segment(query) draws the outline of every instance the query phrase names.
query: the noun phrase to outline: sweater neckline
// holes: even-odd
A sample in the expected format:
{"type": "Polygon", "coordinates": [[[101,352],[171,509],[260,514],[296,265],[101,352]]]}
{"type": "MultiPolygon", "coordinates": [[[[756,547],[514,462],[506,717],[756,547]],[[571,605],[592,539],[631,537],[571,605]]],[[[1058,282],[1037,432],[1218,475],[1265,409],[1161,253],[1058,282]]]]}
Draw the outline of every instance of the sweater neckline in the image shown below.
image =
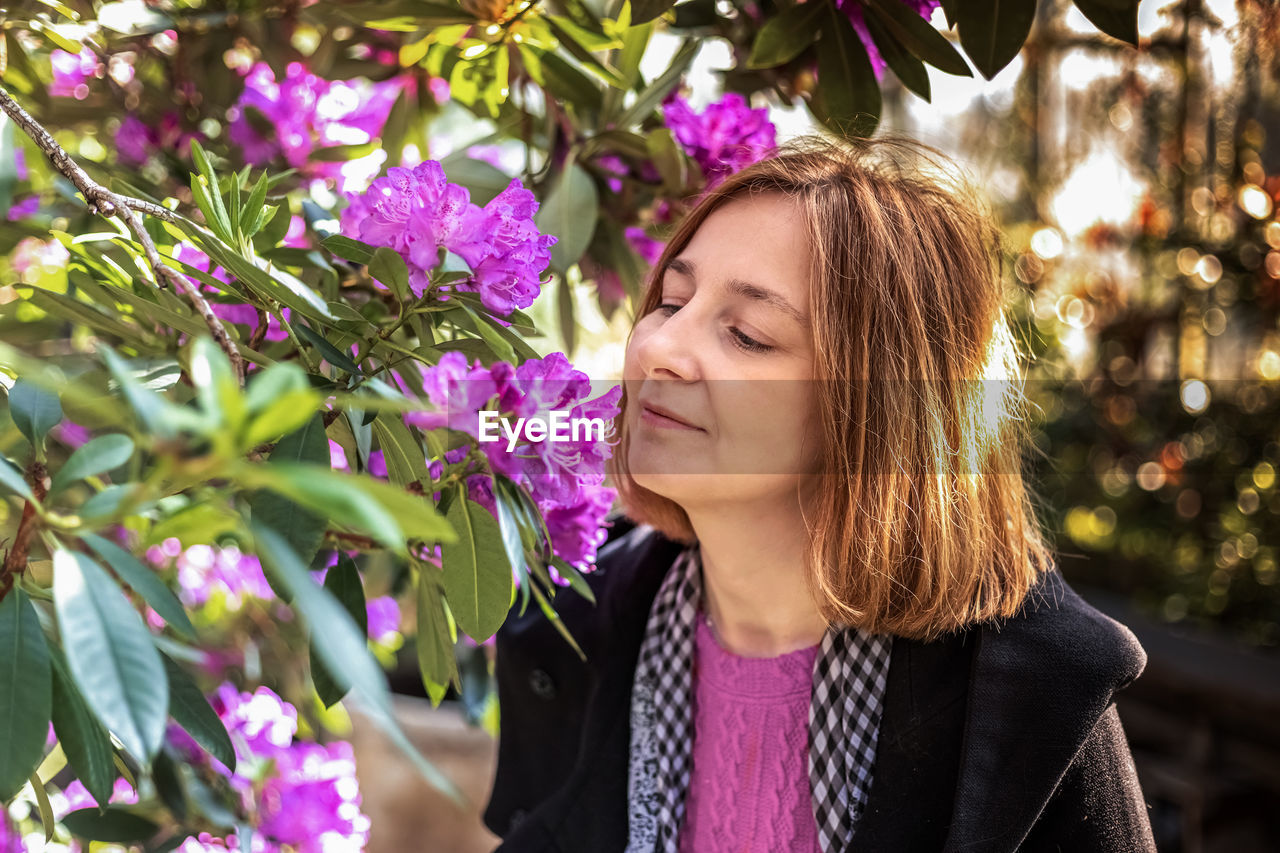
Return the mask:
{"type": "Polygon", "coordinates": [[[754,698],[790,698],[811,693],[814,667],[821,643],[771,657],[748,657],[739,655],[723,647],[707,624],[700,606],[696,623],[696,644],[698,677],[706,680],[720,690],[754,698]]]}

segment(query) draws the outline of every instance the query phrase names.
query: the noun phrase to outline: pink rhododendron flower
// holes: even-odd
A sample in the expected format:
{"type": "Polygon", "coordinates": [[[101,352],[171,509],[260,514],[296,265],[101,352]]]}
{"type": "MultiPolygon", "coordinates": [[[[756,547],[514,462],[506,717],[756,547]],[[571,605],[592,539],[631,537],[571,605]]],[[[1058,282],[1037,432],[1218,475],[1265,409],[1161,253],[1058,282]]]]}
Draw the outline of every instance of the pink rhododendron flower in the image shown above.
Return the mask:
{"type": "Polygon", "coordinates": [[[85,46],[78,55],[59,49],[54,49],[50,55],[52,71],[52,80],[48,88],[49,95],[61,97],[73,97],[79,100],[85,99],[89,93],[88,80],[101,75],[102,65],[91,48],[85,46]]]}
{"type": "Polygon", "coordinates": [[[410,168],[392,167],[387,175],[374,181],[366,193],[349,197],[349,203],[340,216],[342,232],[373,246],[391,247],[404,256],[410,272],[409,287],[419,297],[430,287],[430,271],[438,265],[441,247],[461,257],[473,271],[471,278],[450,285],[453,289],[479,293],[484,306],[497,316],[530,306],[540,292],[540,274],[550,262],[550,248],[558,238],[540,233],[532,218],[539,205],[532,193],[517,179],[482,208],[472,203],[467,189],[449,182],[439,161],[429,160],[410,168]]]}
{"type": "MultiPolygon", "coordinates": [[[[405,413],[405,422],[426,430],[448,427],[480,438],[480,410],[498,411],[509,416],[549,420],[552,411],[565,411],[570,421],[581,418],[597,418],[609,425],[620,412],[621,385],[615,385],[595,399],[588,399],[592,391],[590,378],[573,367],[562,352],[524,362],[517,367],[499,361],[485,368],[478,360],[472,364],[458,351],[447,352],[436,366],[420,367],[423,390],[435,411],[405,413]]],[[[525,487],[544,517],[554,552],[571,565],[587,570],[594,563],[596,550],[607,534],[601,525],[617,493],[604,485],[604,464],[613,451],[610,436],[598,437],[585,430],[569,441],[520,441],[509,451],[507,440],[477,442],[493,470],[525,487]]],[[[492,483],[484,476],[468,478],[468,494],[496,514],[492,483]]],[[[434,479],[442,475],[443,463],[432,459],[428,469],[434,479]]],[[[465,456],[466,448],[458,448],[444,462],[455,463],[465,456]]]]}
{"type": "Polygon", "coordinates": [[[394,103],[402,91],[416,85],[410,76],[400,76],[381,82],[328,81],[310,72],[300,61],[288,64],[285,78],[278,82],[269,64],[260,61],[247,70],[244,89],[231,114],[227,137],[240,148],[246,163],[262,166],[279,158],[308,176],[343,179],[363,187],[373,175],[359,176],[371,166],[375,175],[386,153],[378,150],[357,161],[325,161],[312,158],[315,149],[345,145],[358,145],[372,141],[382,131],[394,103]],[[248,117],[249,110],[256,111],[275,131],[265,135],[248,117]]]}
{"type": "Polygon", "coordinates": [[[776,147],[776,132],[765,108],[751,109],[741,93],[727,91],[719,101],[711,104],[701,114],[695,111],[674,89],[663,101],[664,120],[685,152],[700,165],[706,179],[706,189],[713,188],[730,175],[763,158],[776,147]]]}

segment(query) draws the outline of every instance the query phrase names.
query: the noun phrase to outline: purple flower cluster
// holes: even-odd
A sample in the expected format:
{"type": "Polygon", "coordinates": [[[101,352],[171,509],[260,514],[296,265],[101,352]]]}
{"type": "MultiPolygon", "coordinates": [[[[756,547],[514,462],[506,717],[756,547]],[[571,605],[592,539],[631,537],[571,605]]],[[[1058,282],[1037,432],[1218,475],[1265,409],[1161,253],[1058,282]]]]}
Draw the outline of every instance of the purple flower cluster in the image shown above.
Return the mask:
{"type": "Polygon", "coordinates": [[[247,71],[244,90],[231,112],[228,138],[241,148],[246,163],[261,166],[280,158],[308,176],[343,179],[343,191],[366,185],[387,155],[380,150],[353,161],[311,161],[311,156],[317,148],[368,143],[381,133],[391,109],[402,90],[415,85],[411,78],[400,76],[379,83],[326,80],[310,72],[301,62],[289,63],[284,80],[278,81],[269,65],[259,61],[247,71]],[[246,111],[255,109],[275,130],[265,137],[251,122],[246,111]]]}
{"type": "Polygon", "coordinates": [[[776,146],[776,131],[765,108],[751,109],[741,93],[727,91],[718,102],[710,104],[702,113],[695,112],[688,102],[674,90],[663,101],[664,120],[683,149],[701,168],[706,179],[706,189],[712,189],[731,174],[767,156],[776,146]]]}
{"type": "Polygon", "coordinates": [[[26,848],[18,829],[11,821],[6,809],[0,807],[0,853],[26,853],[26,848]]]}
{"type": "MultiPolygon", "coordinates": [[[[836,4],[848,18],[866,49],[870,61],[877,79],[882,79],[887,64],[879,52],[866,26],[862,3],[854,0],[836,0],[836,4]]],[[[926,20],[930,19],[934,10],[941,5],[941,0],[898,0],[926,20]]]]}
{"type": "Polygon", "coordinates": [[[59,49],[53,50],[50,55],[52,74],[52,80],[48,87],[48,94],[59,97],[72,97],[83,101],[89,94],[88,80],[103,76],[105,69],[91,48],[85,46],[78,55],[59,49]]]}
{"type": "Polygon", "coordinates": [[[145,555],[148,562],[158,568],[167,567],[172,563],[177,569],[178,595],[181,602],[188,607],[201,607],[217,594],[225,598],[225,606],[231,610],[239,610],[249,598],[268,600],[276,597],[267,581],[258,558],[251,554],[243,554],[234,546],[220,547],[203,544],[192,545],[184,550],[178,538],[170,538],[148,548],[145,555]]]}
{"type": "Polygon", "coordinates": [[[392,248],[403,255],[410,271],[409,285],[415,296],[422,296],[431,285],[429,272],[438,265],[441,246],[466,261],[473,275],[451,286],[459,291],[478,292],[485,307],[497,316],[530,306],[540,292],[540,274],[550,262],[550,248],[558,238],[540,233],[532,218],[540,203],[516,178],[483,208],[471,202],[468,189],[449,182],[439,161],[427,160],[411,168],[392,167],[387,175],[374,181],[366,193],[348,197],[350,202],[341,215],[341,230],[348,236],[374,246],[392,248]]]}
{"type": "MultiPolygon", "coordinates": [[[[367,841],[370,822],[360,809],[360,796],[352,745],[343,741],[322,744],[294,740],[298,725],[297,709],[266,687],[259,687],[250,695],[225,682],[209,699],[231,736],[239,765],[234,773],[204,753],[186,733],[171,723],[167,738],[192,763],[206,764],[228,778],[232,788],[240,794],[244,810],[255,817],[255,852],[274,853],[286,847],[297,853],[322,853],[363,850],[367,841]]],[[[226,840],[203,835],[179,849],[190,852],[228,849],[226,840]]]]}
{"type": "MultiPolygon", "coordinates": [[[[609,424],[619,413],[620,384],[590,401],[591,382],[587,375],[573,368],[563,353],[554,353],[542,359],[530,360],[515,367],[501,361],[484,368],[478,360],[471,365],[459,351],[446,353],[435,367],[421,369],[423,390],[435,411],[406,413],[404,421],[425,430],[451,428],[480,439],[480,411],[501,411],[511,425],[519,418],[548,420],[552,411],[566,411],[568,419],[597,418],[609,424]]],[[[604,464],[613,451],[608,434],[603,438],[580,434],[577,441],[521,441],[509,453],[506,440],[478,442],[492,470],[526,487],[547,524],[553,551],[568,563],[588,571],[607,532],[600,525],[612,505],[614,490],[604,486],[604,464]]],[[[496,514],[490,482],[470,488],[472,496],[496,514]]],[[[465,452],[445,461],[457,461],[464,456],[465,452]]]]}
{"type": "Polygon", "coordinates": [[[130,113],[122,121],[115,135],[115,143],[119,159],[122,164],[135,167],[146,163],[154,153],[172,152],[184,159],[188,157],[192,140],[205,141],[201,133],[184,130],[177,112],[168,112],[162,117],[158,126],[151,126],[141,120],[137,115],[130,113]]]}

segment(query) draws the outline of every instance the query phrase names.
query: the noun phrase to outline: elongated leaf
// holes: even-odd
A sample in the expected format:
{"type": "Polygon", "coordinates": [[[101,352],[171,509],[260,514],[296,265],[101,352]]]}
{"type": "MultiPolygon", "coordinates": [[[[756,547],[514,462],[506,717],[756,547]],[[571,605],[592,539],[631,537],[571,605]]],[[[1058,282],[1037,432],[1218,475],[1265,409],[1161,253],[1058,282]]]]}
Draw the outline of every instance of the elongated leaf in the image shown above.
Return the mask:
{"type": "Polygon", "coordinates": [[[814,41],[818,33],[821,16],[825,10],[823,2],[807,2],[784,10],[775,17],[769,19],[759,31],[746,64],[747,68],[753,69],[773,67],[792,60],[814,41]]]}
{"type": "Polygon", "coordinates": [[[989,81],[1018,54],[1030,33],[1036,10],[1037,0],[957,0],[958,34],[965,51],[983,76],[989,81]]]}
{"type": "Polygon", "coordinates": [[[147,603],[168,625],[185,638],[194,642],[196,638],[196,632],[184,608],[172,591],[161,581],[154,571],[145,566],[133,555],[110,540],[95,534],[83,534],[81,538],[91,548],[99,554],[119,577],[142,597],[147,603]]]}
{"type": "Polygon", "coordinates": [[[853,137],[870,137],[880,122],[881,96],[879,85],[865,48],[848,19],[833,6],[828,7],[817,49],[819,78],[821,83],[818,93],[810,102],[810,108],[823,123],[837,133],[853,137]]]}
{"type": "MultiPolygon", "coordinates": [[[[327,525],[325,515],[279,492],[280,491],[255,493],[249,500],[253,516],[274,529],[280,530],[291,546],[303,560],[310,562],[319,548],[327,525]]],[[[330,463],[330,452],[322,415],[316,412],[303,428],[286,436],[279,441],[269,457],[271,463],[296,463],[317,465],[327,467],[330,463]]]]}
{"type": "Polygon", "coordinates": [[[141,618],[102,569],[86,556],[60,548],[54,552],[54,602],[70,669],[88,705],[136,759],[146,765],[162,744],[168,712],[168,684],[162,661],[141,618]]]}
{"type": "Polygon", "coordinates": [[[324,665],[351,685],[352,698],[410,759],[429,782],[461,807],[465,799],[457,787],[414,748],[395,721],[389,690],[384,674],[368,649],[366,638],[351,617],[330,593],[314,581],[305,567],[277,532],[252,520],[251,527],[259,556],[289,588],[297,610],[309,628],[316,651],[324,665]]]}
{"type": "Polygon", "coordinates": [[[619,118],[616,127],[626,130],[639,124],[649,117],[667,95],[678,83],[699,50],[700,39],[686,39],[673,58],[668,68],[645,89],[619,118]]]}
{"type": "MultiPolygon", "coordinates": [[[[367,637],[367,617],[366,600],[358,568],[349,555],[340,552],[337,564],[327,570],[324,586],[343,607],[360,629],[361,633],[367,637]]],[[[320,659],[313,641],[310,651],[310,662],[313,681],[317,694],[327,709],[342,698],[350,689],[350,685],[339,675],[331,674],[320,659]]]]}
{"type": "Polygon", "coordinates": [[[98,841],[120,843],[139,842],[148,839],[158,831],[158,825],[145,818],[117,805],[107,806],[102,814],[95,808],[87,808],[74,811],[64,817],[62,823],[77,837],[98,841]]]}
{"type": "Polygon", "coordinates": [[[891,34],[916,57],[946,73],[958,76],[973,77],[972,72],[957,49],[923,17],[897,0],[871,0],[869,5],[870,17],[880,21],[891,34]]]}
{"type": "Polygon", "coordinates": [[[77,776],[98,803],[106,804],[112,795],[116,774],[109,734],[88,706],[71,674],[63,652],[58,647],[51,647],[53,702],[52,720],[58,740],[77,776]]]}
{"type": "Polygon", "coordinates": [[[535,222],[542,233],[554,235],[557,239],[551,247],[551,265],[562,273],[579,260],[590,241],[597,222],[598,194],[595,183],[588,172],[575,162],[566,166],[551,192],[535,214],[535,222]]]}
{"type": "Polygon", "coordinates": [[[1075,4],[1088,20],[1093,23],[1103,32],[1131,45],[1138,46],[1138,36],[1137,21],[1139,0],[1074,0],[1075,4]]]}
{"type": "Polygon", "coordinates": [[[5,457],[0,456],[0,487],[27,500],[35,500],[34,495],[21,470],[5,457]]]}
{"type": "Polygon", "coordinates": [[[233,745],[225,726],[189,674],[168,656],[160,653],[169,683],[169,711],[174,719],[199,745],[231,771],[235,770],[237,761],[233,745]]]}
{"type": "Polygon", "coordinates": [[[89,476],[95,476],[115,469],[129,461],[134,451],[134,443],[128,436],[121,434],[111,434],[94,438],[76,450],[53,478],[50,493],[57,493],[72,483],[89,476]]]}
{"type": "Polygon", "coordinates": [[[445,594],[460,628],[479,644],[498,631],[510,608],[513,583],[512,569],[504,549],[502,532],[496,519],[482,506],[469,498],[459,495],[449,507],[447,519],[458,535],[457,541],[442,546],[445,594]]]}
{"type": "Polygon", "coordinates": [[[51,716],[52,680],[48,647],[35,610],[23,588],[14,587],[0,603],[0,803],[7,801],[19,791],[41,762],[51,716]]]}
{"type": "Polygon", "coordinates": [[[453,541],[457,536],[428,500],[391,484],[368,477],[342,473],[317,466],[273,461],[270,465],[244,466],[234,470],[234,477],[246,485],[272,489],[340,524],[357,527],[399,554],[407,554],[406,538],[434,541],[453,541]]]}
{"type": "MultiPolygon", "coordinates": [[[[461,685],[454,648],[454,642],[450,635],[448,619],[438,585],[438,581],[423,574],[419,579],[416,599],[417,609],[417,634],[415,640],[416,654],[424,687],[434,707],[438,707],[446,694],[451,681],[460,692],[461,685]]],[[[421,573],[436,571],[433,566],[423,566],[421,573]]]]}
{"type": "Polygon", "coordinates": [[[368,264],[373,257],[376,249],[363,243],[342,235],[333,235],[321,241],[321,245],[335,255],[350,261],[362,264],[368,264]]]}
{"type": "Polygon", "coordinates": [[[397,252],[387,247],[380,247],[374,251],[372,258],[369,261],[369,273],[371,277],[385,285],[402,301],[408,296],[408,269],[403,257],[397,252]]]}
{"type": "Polygon", "coordinates": [[[19,378],[8,391],[10,414],[19,429],[33,446],[41,446],[48,431],[61,421],[63,414],[58,396],[52,392],[19,378]]]}
{"type": "Polygon", "coordinates": [[[632,24],[637,25],[653,20],[662,15],[675,5],[675,0],[637,0],[632,7],[632,24]]]}
{"type": "Polygon", "coordinates": [[[388,474],[393,483],[402,487],[412,482],[425,482],[429,480],[429,476],[422,447],[401,418],[383,413],[374,420],[372,427],[382,451],[388,474]]]}
{"type": "Polygon", "coordinates": [[[885,23],[874,15],[868,15],[864,22],[877,49],[888,66],[906,87],[926,101],[931,100],[931,90],[927,71],[922,61],[907,51],[897,40],[885,23]]]}

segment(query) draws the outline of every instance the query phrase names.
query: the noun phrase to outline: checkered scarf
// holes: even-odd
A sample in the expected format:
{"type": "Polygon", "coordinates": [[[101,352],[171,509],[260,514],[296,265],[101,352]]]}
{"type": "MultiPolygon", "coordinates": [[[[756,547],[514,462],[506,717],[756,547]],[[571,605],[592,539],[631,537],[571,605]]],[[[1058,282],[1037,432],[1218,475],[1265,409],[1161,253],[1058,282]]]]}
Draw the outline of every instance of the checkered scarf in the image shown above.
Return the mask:
{"type": "MultiPolygon", "coordinates": [[[[631,745],[629,775],[629,839],[626,853],[675,853],[691,772],[693,675],[692,664],[697,613],[702,592],[700,549],[696,544],[682,552],[665,577],[651,609],[635,673],[631,709],[631,745]]],[[[825,633],[815,662],[809,719],[809,769],[813,809],[823,853],[845,850],[864,806],[871,783],[877,737],[893,639],[891,634],[868,634],[857,628],[833,626],[825,633]]]]}

